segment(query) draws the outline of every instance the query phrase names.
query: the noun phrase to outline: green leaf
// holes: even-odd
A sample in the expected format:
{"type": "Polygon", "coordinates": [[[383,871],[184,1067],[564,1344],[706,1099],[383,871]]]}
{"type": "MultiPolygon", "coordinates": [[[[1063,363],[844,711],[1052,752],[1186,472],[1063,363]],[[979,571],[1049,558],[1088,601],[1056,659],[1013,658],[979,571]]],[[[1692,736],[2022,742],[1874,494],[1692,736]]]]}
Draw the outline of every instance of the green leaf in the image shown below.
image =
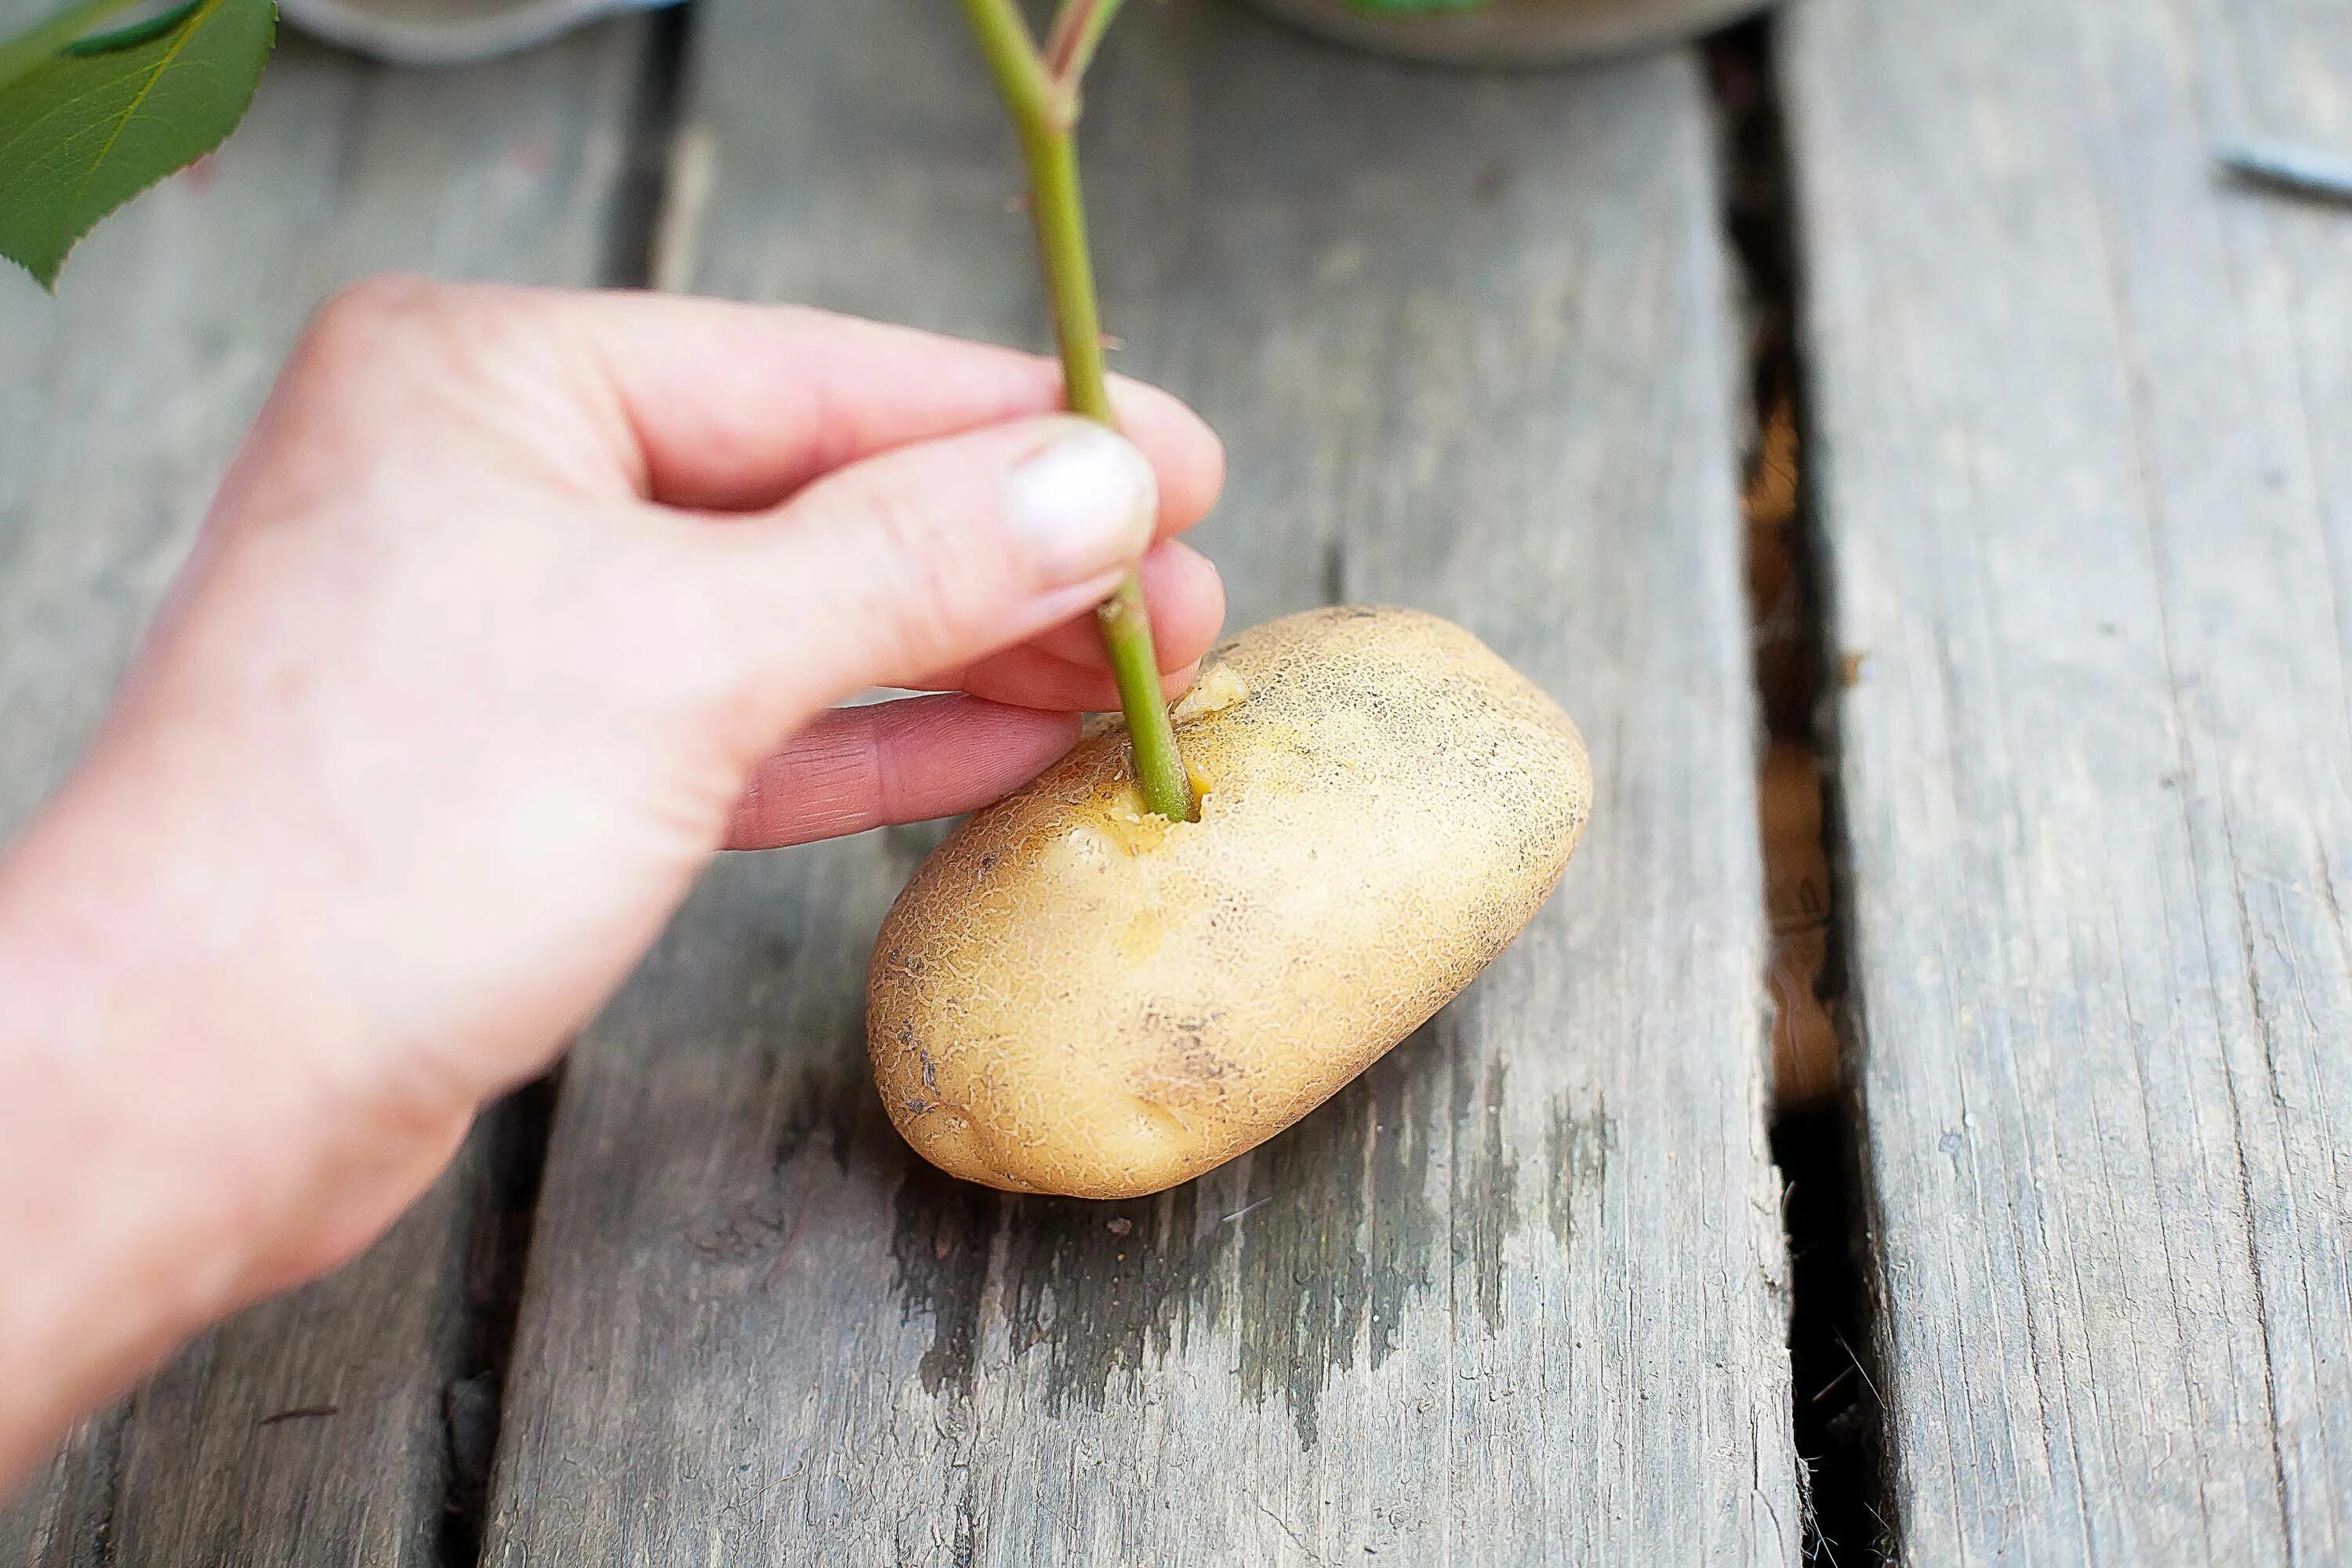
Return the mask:
{"type": "Polygon", "coordinates": [[[26,267],[45,288],[52,288],[66,254],[104,215],[220,144],[241,119],[252,98],[275,31],[274,0],[196,0],[194,5],[60,53],[0,86],[0,253],[26,267]]]}
{"type": "Polygon", "coordinates": [[[1457,13],[1485,8],[1492,0],[1348,0],[1353,7],[1360,10],[1392,15],[1457,13]]]}

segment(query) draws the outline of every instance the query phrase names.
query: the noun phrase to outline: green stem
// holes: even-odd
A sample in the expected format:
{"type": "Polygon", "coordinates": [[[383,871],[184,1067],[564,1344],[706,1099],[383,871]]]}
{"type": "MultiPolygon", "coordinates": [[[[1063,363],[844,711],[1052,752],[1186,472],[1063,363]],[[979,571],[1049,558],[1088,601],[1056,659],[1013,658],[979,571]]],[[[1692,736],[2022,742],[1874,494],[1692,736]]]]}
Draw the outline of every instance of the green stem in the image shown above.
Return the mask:
{"type": "Polygon", "coordinates": [[[1013,0],[962,0],[963,7],[1001,92],[1019,122],[1045,113],[1052,89],[1033,37],[1013,0]]]}
{"type": "Polygon", "coordinates": [[[134,5],[138,0],[80,0],[25,33],[0,43],[0,89],[59,55],[100,21],[134,5]]]}
{"type": "Polygon", "coordinates": [[[1072,134],[1068,129],[1024,121],[1019,129],[1032,183],[1033,215],[1066,382],[1066,401],[1072,411],[1109,425],[1115,421],[1107,386],[1107,364],[1072,134]]]}
{"type": "MultiPolygon", "coordinates": [[[[1034,221],[1065,376],[1066,403],[1071,411],[1109,426],[1116,423],[1108,391],[1102,337],[1072,132],[1076,116],[1076,79],[1052,75],[1013,0],[961,0],[1014,121],[1031,177],[1034,221]]],[[[1190,820],[1196,812],[1191,781],[1179,752],[1160,680],[1140,581],[1131,572],[1097,612],[1126,718],[1139,788],[1149,809],[1173,820],[1190,820]]],[[[1082,67],[1115,5],[1098,3],[1091,17],[1079,17],[1071,35],[1079,44],[1075,59],[1082,67]]]]}

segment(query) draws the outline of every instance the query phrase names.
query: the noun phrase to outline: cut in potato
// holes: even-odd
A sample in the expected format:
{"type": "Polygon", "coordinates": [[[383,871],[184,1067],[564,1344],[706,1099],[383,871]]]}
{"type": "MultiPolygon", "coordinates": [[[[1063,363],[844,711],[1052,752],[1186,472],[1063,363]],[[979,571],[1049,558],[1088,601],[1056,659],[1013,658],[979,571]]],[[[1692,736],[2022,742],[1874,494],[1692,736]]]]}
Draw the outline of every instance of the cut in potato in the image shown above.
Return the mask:
{"type": "Polygon", "coordinates": [[[1180,743],[1202,796],[1198,821],[1174,824],[1144,810],[1132,784],[1123,731],[1096,732],[1029,787],[968,819],[920,868],[886,918],[870,968],[867,1034],[879,1089],[894,1123],[918,1152],[950,1173],[1008,1190],[1112,1198],[1157,1191],[1206,1171],[1288,1128],[1455,996],[1526,925],[1556,885],[1588,818],[1591,779],[1582,741],[1559,705],[1462,628],[1413,610],[1349,607],[1299,614],[1256,627],[1218,649],[1175,712],[1180,743]]]}

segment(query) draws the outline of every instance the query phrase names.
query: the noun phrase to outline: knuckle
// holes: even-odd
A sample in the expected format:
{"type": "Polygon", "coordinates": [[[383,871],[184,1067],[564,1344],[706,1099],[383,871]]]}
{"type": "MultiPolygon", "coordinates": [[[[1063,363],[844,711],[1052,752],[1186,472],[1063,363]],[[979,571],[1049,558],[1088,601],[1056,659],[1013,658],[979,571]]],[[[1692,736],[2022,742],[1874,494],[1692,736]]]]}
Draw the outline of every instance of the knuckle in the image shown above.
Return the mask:
{"type": "Polygon", "coordinates": [[[516,341],[537,318],[531,290],[494,285],[443,282],[413,275],[394,273],[368,278],[339,289],[314,316],[291,362],[297,374],[336,381],[357,375],[374,381],[404,372],[413,378],[443,384],[468,376],[513,349],[516,341]]]}
{"type": "Polygon", "coordinates": [[[387,272],[362,278],[341,287],[326,300],[316,315],[320,325],[373,322],[400,316],[428,303],[437,293],[448,286],[421,275],[401,272],[387,272]]]}
{"type": "Polygon", "coordinates": [[[302,339],[303,356],[339,364],[352,360],[373,359],[414,330],[416,323],[445,309],[444,297],[451,286],[405,273],[374,276],[345,286],[330,298],[314,315],[302,339]]]}

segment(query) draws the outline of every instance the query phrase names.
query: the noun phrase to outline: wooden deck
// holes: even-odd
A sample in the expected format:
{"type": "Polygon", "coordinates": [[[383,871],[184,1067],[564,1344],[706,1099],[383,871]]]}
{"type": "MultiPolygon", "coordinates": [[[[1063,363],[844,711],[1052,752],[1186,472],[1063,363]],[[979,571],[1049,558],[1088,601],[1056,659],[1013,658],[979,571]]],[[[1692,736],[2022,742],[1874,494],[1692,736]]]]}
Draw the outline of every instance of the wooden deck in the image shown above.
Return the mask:
{"type": "Polygon", "coordinates": [[[1864,662],[1840,706],[1874,1283],[1902,1542],[1913,1562],[2328,1563],[2352,1558],[2352,952],[2338,889],[2352,883],[2352,213],[2217,184],[2206,146],[2251,114],[2265,134],[2352,141],[2352,31],[2332,0],[2221,7],[1875,0],[1806,6],[1790,18],[1786,81],[1803,200],[1820,503],[1833,570],[1836,639],[1864,662]]]}
{"type": "MultiPolygon", "coordinates": [[[[0,1563],[457,1564],[1799,1563],[1811,1543],[1801,1414],[1826,1393],[1791,1379],[1790,1251],[1769,1131],[1755,705],[1740,553],[1751,339],[1724,228],[1717,112],[1696,50],[1562,74],[1486,77],[1394,68],[1295,39],[1224,4],[1175,0],[1128,15],[1090,90],[1087,168],[1120,366],[1188,396],[1227,435],[1234,479],[1201,541],[1226,569],[1234,626],[1332,599],[1411,602],[1463,620],[1562,698],[1587,729],[1600,784],[1596,822],[1558,898],[1466,997],[1296,1131],[1182,1190],[1118,1205],[1005,1198],[933,1175],[896,1142],[866,1079],[859,1016],[866,944],[933,833],[903,829],[719,865],[561,1078],[488,1116],[434,1195],[345,1272],[225,1325],[71,1441],[0,1513],[0,1563]]],[[[1806,470],[1822,578],[1848,1071],[1862,1304],[1850,1398],[1874,1462],[1821,1476],[1886,1528],[1832,1542],[1841,1563],[2326,1563],[2352,1556],[2352,949],[2336,890],[2352,870],[2352,215],[2218,180],[2207,140],[2252,133],[2352,151],[2352,38],[2336,1],[1797,0],[1773,37],[1794,178],[1806,470]]],[[[82,247],[53,303],[16,279],[0,308],[0,830],[21,823],[73,758],[272,371],[309,310],[341,279],[386,268],[799,300],[1013,342],[1045,338],[1008,133],[944,1],[695,0],[692,21],[617,21],[502,67],[423,76],[290,44],[226,152],[147,197],[82,247]]]]}

